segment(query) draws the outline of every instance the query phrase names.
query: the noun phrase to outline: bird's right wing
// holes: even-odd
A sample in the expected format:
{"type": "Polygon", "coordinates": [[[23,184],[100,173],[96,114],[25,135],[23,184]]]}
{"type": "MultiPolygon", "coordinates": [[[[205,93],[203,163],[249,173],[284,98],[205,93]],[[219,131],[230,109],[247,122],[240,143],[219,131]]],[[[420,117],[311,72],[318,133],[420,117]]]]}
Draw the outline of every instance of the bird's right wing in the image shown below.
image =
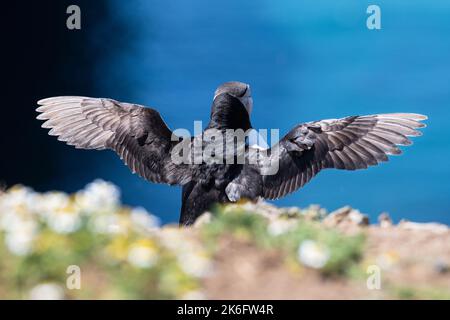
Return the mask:
{"type": "Polygon", "coordinates": [[[98,150],[107,149],[114,150],[131,170],[147,180],[158,183],[177,184],[185,184],[191,179],[187,165],[176,165],[172,162],[170,153],[177,141],[171,141],[172,133],[156,110],[138,105],[120,102],[110,99],[81,97],[75,96],[64,96],[44,99],[39,101],[37,111],[41,113],[37,118],[45,121],[42,128],[51,128],[49,135],[58,136],[58,140],[82,149],[94,149],[98,150]]]}
{"type": "Polygon", "coordinates": [[[412,143],[407,136],[418,136],[422,134],[415,129],[426,126],[419,121],[426,120],[426,116],[408,113],[393,113],[362,116],[352,116],[340,119],[324,120],[302,124],[297,126],[288,133],[277,145],[278,151],[276,155],[279,161],[278,170],[275,174],[262,176],[262,197],[269,199],[274,199],[282,197],[298,189],[308,182],[322,169],[331,168],[353,170],[366,168],[388,160],[388,155],[397,155],[402,152],[396,145],[408,145],[412,143]]]}

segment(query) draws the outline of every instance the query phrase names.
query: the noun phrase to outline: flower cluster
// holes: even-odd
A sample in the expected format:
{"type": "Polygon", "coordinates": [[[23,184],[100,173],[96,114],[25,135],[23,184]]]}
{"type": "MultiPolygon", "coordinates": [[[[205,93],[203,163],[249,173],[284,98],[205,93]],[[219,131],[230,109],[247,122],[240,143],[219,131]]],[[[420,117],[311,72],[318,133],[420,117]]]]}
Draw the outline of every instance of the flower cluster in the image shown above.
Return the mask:
{"type": "Polygon", "coordinates": [[[211,267],[211,257],[194,238],[179,228],[169,227],[160,228],[159,219],[149,213],[143,208],[128,208],[121,205],[119,189],[113,184],[97,179],[82,190],[72,195],[60,192],[39,193],[23,186],[15,186],[0,195],[0,268],[2,272],[0,279],[0,291],[4,298],[56,299],[61,298],[173,298],[201,296],[199,280],[209,274],[211,267]],[[70,265],[80,266],[81,290],[67,288],[66,281],[70,275],[66,271],[70,265]]]}
{"type": "Polygon", "coordinates": [[[257,252],[267,249],[279,251],[285,258],[289,270],[315,269],[324,274],[342,274],[359,259],[362,245],[362,238],[345,236],[333,230],[320,227],[320,222],[326,215],[326,211],[318,206],[311,206],[305,209],[293,208],[278,208],[266,202],[246,202],[217,206],[213,212],[204,214],[191,229],[170,225],[160,226],[160,220],[141,207],[131,208],[121,205],[120,190],[113,184],[97,179],[75,194],[56,192],[39,193],[25,186],[15,186],[0,194],[0,298],[56,299],[130,299],[156,299],[167,298],[200,299],[208,296],[201,287],[209,277],[215,277],[219,268],[215,268],[221,259],[215,259],[220,253],[221,240],[231,239],[252,245],[257,252]]]}

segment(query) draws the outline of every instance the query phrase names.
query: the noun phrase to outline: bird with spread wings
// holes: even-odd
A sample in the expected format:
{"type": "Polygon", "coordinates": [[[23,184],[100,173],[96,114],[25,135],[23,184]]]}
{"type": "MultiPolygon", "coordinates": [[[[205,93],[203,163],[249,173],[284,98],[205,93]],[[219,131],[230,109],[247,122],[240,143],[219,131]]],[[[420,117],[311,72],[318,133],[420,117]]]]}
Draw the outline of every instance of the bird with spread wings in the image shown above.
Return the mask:
{"type": "MultiPolygon", "coordinates": [[[[264,174],[264,166],[257,163],[232,164],[226,163],[178,163],[173,161],[172,153],[184,139],[175,137],[156,110],[140,105],[120,102],[110,99],[73,96],[63,96],[44,99],[38,102],[38,120],[46,120],[41,127],[50,129],[49,134],[77,148],[101,150],[108,149],[115,151],[132,172],[151,182],[182,186],[182,205],[180,219],[180,225],[190,225],[215,203],[234,202],[244,198],[254,200],[259,198],[278,199],[302,187],[320,171],[329,168],[348,170],[364,169],[389,160],[387,156],[401,154],[399,147],[412,144],[408,138],[421,135],[417,129],[426,127],[421,121],[426,120],[427,116],[411,113],[397,113],[351,116],[343,118],[310,122],[297,125],[275,145],[277,152],[270,152],[273,147],[268,150],[269,157],[277,156],[278,170],[273,174],[264,174]]],[[[252,129],[250,118],[253,102],[249,85],[239,82],[227,82],[217,88],[212,105],[210,122],[205,132],[212,129],[218,130],[241,129],[246,131],[252,129]]],[[[246,144],[245,148],[247,157],[253,147],[246,144]]]]}

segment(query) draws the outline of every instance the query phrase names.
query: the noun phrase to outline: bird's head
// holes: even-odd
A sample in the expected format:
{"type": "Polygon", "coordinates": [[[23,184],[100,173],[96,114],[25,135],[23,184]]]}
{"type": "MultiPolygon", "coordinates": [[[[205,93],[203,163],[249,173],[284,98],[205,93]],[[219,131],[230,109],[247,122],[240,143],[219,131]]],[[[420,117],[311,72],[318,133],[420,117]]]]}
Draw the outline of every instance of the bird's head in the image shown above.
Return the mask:
{"type": "Polygon", "coordinates": [[[215,92],[214,99],[222,94],[228,94],[240,100],[240,101],[244,106],[250,116],[253,106],[253,98],[252,100],[250,85],[241,82],[235,81],[231,81],[222,84],[217,88],[215,92]]]}

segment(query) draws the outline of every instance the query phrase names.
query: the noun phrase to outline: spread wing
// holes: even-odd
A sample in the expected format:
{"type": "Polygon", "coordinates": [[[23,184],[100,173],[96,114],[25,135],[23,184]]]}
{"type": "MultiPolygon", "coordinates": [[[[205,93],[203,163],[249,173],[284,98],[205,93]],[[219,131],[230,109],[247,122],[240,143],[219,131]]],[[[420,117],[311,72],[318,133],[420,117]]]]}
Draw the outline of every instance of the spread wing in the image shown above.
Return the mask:
{"type": "Polygon", "coordinates": [[[98,150],[109,149],[114,150],[131,170],[147,180],[158,183],[177,184],[185,184],[191,179],[186,166],[172,164],[170,152],[177,141],[171,141],[172,133],[156,110],[138,105],[120,102],[110,99],[69,96],[63,96],[44,99],[39,101],[37,111],[41,113],[37,118],[45,121],[42,128],[51,128],[49,134],[57,136],[59,140],[81,149],[94,149],[98,150]]]}
{"type": "Polygon", "coordinates": [[[388,160],[388,155],[397,155],[402,153],[396,145],[410,145],[409,136],[420,136],[421,132],[415,130],[426,126],[420,122],[428,117],[419,114],[401,113],[362,116],[352,116],[340,119],[325,120],[298,125],[293,129],[278,143],[279,151],[279,168],[277,173],[273,175],[265,175],[261,178],[263,182],[262,197],[270,199],[274,199],[282,197],[300,188],[313,178],[321,169],[332,168],[350,170],[363,169],[388,160]]]}

